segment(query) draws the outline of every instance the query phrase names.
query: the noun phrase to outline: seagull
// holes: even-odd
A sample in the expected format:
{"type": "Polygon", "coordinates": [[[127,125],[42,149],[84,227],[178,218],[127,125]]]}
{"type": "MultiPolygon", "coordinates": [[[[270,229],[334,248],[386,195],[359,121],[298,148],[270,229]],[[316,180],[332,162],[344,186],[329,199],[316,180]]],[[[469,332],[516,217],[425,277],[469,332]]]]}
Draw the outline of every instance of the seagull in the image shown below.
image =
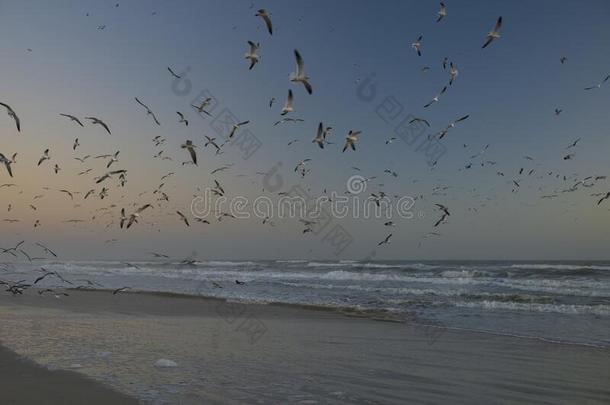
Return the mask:
{"type": "Polygon", "coordinates": [[[82,127],[84,127],[83,123],[76,117],[72,115],[61,113],[58,115],[63,116],[68,118],[72,121],[75,122],[81,126],[82,127]]]}
{"type": "Polygon", "coordinates": [[[324,130],[323,124],[324,123],[320,122],[318,128],[316,136],[313,140],[312,143],[317,143],[320,148],[324,150],[324,135],[325,131],[324,130]]]}
{"type": "Polygon", "coordinates": [[[378,243],[378,246],[380,246],[384,244],[389,244],[390,239],[392,236],[392,234],[389,234],[384,240],[378,243]]]}
{"type": "Polygon", "coordinates": [[[58,164],[55,164],[54,169],[55,174],[57,174],[61,169],[58,164]]]}
{"type": "Polygon", "coordinates": [[[113,295],[117,295],[118,293],[123,292],[127,290],[131,289],[131,287],[123,287],[119,288],[113,291],[113,295]]]}
{"type": "Polygon", "coordinates": [[[355,143],[358,139],[358,135],[362,132],[360,131],[353,131],[351,129],[345,139],[346,141],[342,152],[345,152],[350,146],[354,151],[356,150],[355,145],[355,143]]]}
{"type": "Polygon", "coordinates": [[[220,147],[215,143],[216,138],[212,138],[208,136],[203,136],[206,138],[206,142],[204,145],[204,147],[208,147],[206,146],[210,145],[214,146],[217,150],[220,150],[220,147]]]}
{"type": "Polygon", "coordinates": [[[304,63],[302,58],[299,52],[295,48],[294,52],[296,61],[296,73],[291,74],[290,81],[294,83],[302,83],[309,94],[312,94],[312,87],[308,81],[309,77],[306,76],[304,70],[304,63]]]}
{"type": "MultiPolygon", "coordinates": [[[[147,204],[138,209],[134,213],[130,215],[128,223],[126,228],[129,229],[132,225],[133,223],[137,223],[141,213],[147,209],[147,208],[151,208],[153,206],[151,204],[147,204]]],[[[127,219],[125,216],[125,212],[123,208],[121,211],[121,217],[120,226],[122,230],[122,227],[123,229],[124,223],[127,219]]]]}
{"type": "Polygon", "coordinates": [[[307,162],[311,161],[310,157],[299,162],[294,169],[294,170],[296,173],[299,169],[300,168],[304,169],[304,165],[305,166],[307,162]]]}
{"type": "Polygon", "coordinates": [[[74,141],[73,146],[73,151],[75,151],[77,147],[81,146],[80,145],[79,140],[77,137],[74,141]]]}
{"type": "Polygon", "coordinates": [[[421,40],[423,39],[423,35],[420,35],[416,41],[411,44],[411,48],[412,48],[417,52],[418,56],[421,56],[421,40]]]}
{"type": "Polygon", "coordinates": [[[288,113],[293,111],[293,95],[292,90],[288,89],[288,95],[285,103],[282,109],[281,115],[285,115],[288,113]]]}
{"type": "Polygon", "coordinates": [[[272,97],[270,100],[269,105],[270,108],[272,108],[272,106],[276,99],[274,98],[276,97],[272,97]]]}
{"type": "Polygon", "coordinates": [[[458,69],[454,66],[453,62],[450,62],[450,78],[449,85],[452,85],[453,82],[457,77],[459,73],[458,69]]]}
{"type": "Polygon", "coordinates": [[[204,113],[208,115],[208,116],[212,116],[211,115],[209,112],[205,111],[205,107],[206,107],[211,104],[213,98],[209,97],[205,99],[204,99],[199,106],[193,105],[190,106],[194,107],[198,112],[199,113],[204,113]]]}
{"type": "Polygon", "coordinates": [[[185,223],[187,227],[190,227],[190,225],[186,216],[179,211],[176,211],[176,212],[184,223],[185,223]]]}
{"type": "Polygon", "coordinates": [[[441,95],[446,91],[447,87],[445,86],[437,95],[433,97],[433,98],[429,103],[424,106],[425,109],[434,103],[438,102],[441,95]]]}
{"type": "Polygon", "coordinates": [[[184,123],[186,127],[187,126],[189,125],[189,122],[184,116],[181,112],[178,111],[176,112],[180,118],[179,123],[184,123]]]}
{"type": "Polygon", "coordinates": [[[563,56],[560,58],[561,65],[562,64],[563,64],[567,61],[567,57],[563,56]]]}
{"type": "Polygon", "coordinates": [[[440,135],[439,140],[444,138],[443,137],[447,134],[450,129],[454,128],[457,123],[465,120],[470,117],[468,116],[470,115],[466,115],[462,117],[449,124],[449,126],[444,130],[440,132],[440,135]]]}
{"type": "Polygon", "coordinates": [[[245,285],[245,282],[240,281],[236,279],[235,282],[237,285],[245,285]]]}
{"type": "Polygon", "coordinates": [[[7,113],[15,122],[18,132],[20,132],[20,120],[13,109],[7,104],[0,102],[0,106],[6,107],[7,113]]]}
{"type": "Polygon", "coordinates": [[[582,138],[579,138],[577,139],[570,145],[565,149],[569,149],[576,146],[581,139],[582,138]]]}
{"type": "Polygon", "coordinates": [[[482,48],[486,48],[490,43],[496,39],[500,38],[499,30],[500,30],[502,23],[502,17],[500,16],[492,30],[488,33],[486,37],[486,41],[482,47],[482,48]]]}
{"type": "Polygon", "coordinates": [[[232,127],[232,129],[229,135],[229,138],[232,138],[235,134],[238,129],[242,126],[247,124],[251,121],[245,121],[243,122],[234,124],[232,127]]]}
{"type": "Polygon", "coordinates": [[[147,110],[147,115],[151,115],[154,121],[157,125],[161,125],[155,115],[149,107],[143,103],[136,97],[135,96],[135,101],[142,106],[147,110]]]}
{"type": "Polygon", "coordinates": [[[450,214],[447,207],[444,206],[440,204],[435,204],[442,212],[443,210],[443,214],[439,220],[435,223],[434,227],[436,227],[443,222],[446,218],[446,217],[450,216],[450,214]]]}
{"type": "Polygon", "coordinates": [[[181,79],[181,76],[177,75],[170,67],[167,67],[167,69],[174,78],[181,79]]]}
{"type": "Polygon", "coordinates": [[[127,170],[115,170],[117,171],[112,171],[108,172],[102,176],[98,178],[95,179],[97,184],[101,183],[107,179],[111,178],[113,175],[118,174],[123,174],[127,172],[127,170]]]}
{"type": "Polygon", "coordinates": [[[37,242],[36,245],[42,248],[45,252],[50,254],[55,257],[57,257],[57,254],[50,249],[44,245],[40,243],[37,242]]]}
{"type": "Polygon", "coordinates": [[[557,109],[556,107],[555,111],[555,115],[559,115],[562,111],[562,109],[557,109]]]}
{"type": "Polygon", "coordinates": [[[610,198],[610,192],[608,192],[608,193],[598,201],[597,205],[599,205],[605,200],[610,198]]]}
{"type": "Polygon", "coordinates": [[[118,162],[118,156],[120,153],[120,151],[117,151],[110,159],[106,167],[107,168],[109,168],[114,162],[118,162]]]}
{"type": "Polygon", "coordinates": [[[1,153],[0,154],[0,163],[3,163],[5,166],[11,178],[12,177],[13,177],[11,166],[12,161],[8,159],[1,153]]]}
{"type": "Polygon", "coordinates": [[[274,34],[273,33],[272,23],[268,13],[265,9],[259,9],[255,15],[255,16],[260,17],[262,18],[265,23],[265,24],[270,35],[274,34]]]}
{"type": "Polygon", "coordinates": [[[249,70],[254,69],[253,68],[259,60],[259,55],[256,53],[260,46],[260,43],[255,43],[251,41],[247,41],[250,46],[250,50],[249,51],[245,53],[245,59],[251,60],[250,61],[250,63],[249,70]]]}
{"type": "Polygon", "coordinates": [[[43,152],[43,156],[40,159],[38,163],[38,167],[39,166],[46,160],[48,160],[50,159],[49,154],[49,149],[47,149],[43,152]]]}
{"type": "Polygon", "coordinates": [[[197,157],[195,149],[196,147],[192,142],[191,140],[187,140],[185,144],[181,145],[181,148],[186,149],[187,149],[191,157],[193,164],[197,165],[197,157]]]}
{"type": "Polygon", "coordinates": [[[415,122],[423,122],[425,124],[429,127],[430,127],[430,125],[428,121],[424,119],[416,117],[409,121],[409,124],[411,124],[415,122]]]}
{"type": "Polygon", "coordinates": [[[443,2],[440,2],[440,7],[441,7],[438,13],[437,12],[438,17],[436,21],[437,23],[439,22],[447,15],[445,5],[443,2]]]}
{"type": "Polygon", "coordinates": [[[85,119],[87,119],[91,121],[93,125],[97,124],[101,125],[110,135],[111,133],[111,132],[108,126],[101,120],[95,117],[85,117],[85,119]]]}
{"type": "MultiPolygon", "coordinates": [[[[584,90],[590,90],[598,88],[601,88],[602,85],[610,79],[610,75],[607,75],[602,81],[595,85],[590,87],[585,88],[584,90]]],[[[11,115],[10,111],[9,114],[10,115],[11,115]]],[[[1,102],[0,104],[1,106],[1,102]]]]}

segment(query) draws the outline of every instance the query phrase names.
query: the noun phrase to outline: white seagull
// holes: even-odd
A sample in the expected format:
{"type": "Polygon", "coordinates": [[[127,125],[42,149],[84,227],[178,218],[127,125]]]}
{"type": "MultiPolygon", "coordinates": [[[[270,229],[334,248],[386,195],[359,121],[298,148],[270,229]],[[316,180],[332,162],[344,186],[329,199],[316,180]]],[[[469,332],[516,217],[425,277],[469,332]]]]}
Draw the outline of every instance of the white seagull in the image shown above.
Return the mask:
{"type": "Polygon", "coordinates": [[[306,76],[304,70],[304,63],[302,58],[299,52],[295,48],[294,52],[296,60],[296,73],[291,74],[290,81],[294,83],[302,83],[309,94],[312,94],[312,87],[308,81],[309,77],[306,76]]]}
{"type": "Polygon", "coordinates": [[[423,39],[423,35],[420,35],[416,41],[411,44],[411,47],[417,52],[418,56],[421,56],[421,40],[423,39]]]}
{"type": "Polygon", "coordinates": [[[285,115],[288,113],[293,111],[293,95],[292,90],[288,89],[288,95],[285,103],[282,109],[281,115],[285,115]]]}
{"type": "Polygon", "coordinates": [[[259,9],[255,15],[256,16],[261,17],[265,23],[268,31],[271,36],[273,33],[272,23],[270,17],[268,13],[265,9],[259,9]]]}
{"type": "Polygon", "coordinates": [[[499,30],[500,30],[502,23],[502,17],[500,16],[492,30],[488,33],[486,37],[486,41],[482,47],[482,48],[486,48],[490,43],[496,39],[500,38],[499,30]]]}
{"type": "Polygon", "coordinates": [[[346,141],[342,152],[345,152],[350,146],[354,151],[356,150],[355,145],[355,144],[358,139],[358,135],[362,132],[360,131],[353,131],[351,129],[345,139],[346,141]]]}
{"type": "Polygon", "coordinates": [[[253,69],[253,68],[259,60],[259,55],[256,53],[260,46],[260,43],[255,43],[251,41],[247,41],[250,46],[250,50],[249,51],[245,53],[245,59],[248,59],[250,62],[249,70],[253,69]]]}
{"type": "Polygon", "coordinates": [[[441,7],[438,13],[437,12],[438,17],[436,21],[437,23],[441,21],[447,14],[445,4],[442,2],[440,2],[440,7],[441,7]]]}

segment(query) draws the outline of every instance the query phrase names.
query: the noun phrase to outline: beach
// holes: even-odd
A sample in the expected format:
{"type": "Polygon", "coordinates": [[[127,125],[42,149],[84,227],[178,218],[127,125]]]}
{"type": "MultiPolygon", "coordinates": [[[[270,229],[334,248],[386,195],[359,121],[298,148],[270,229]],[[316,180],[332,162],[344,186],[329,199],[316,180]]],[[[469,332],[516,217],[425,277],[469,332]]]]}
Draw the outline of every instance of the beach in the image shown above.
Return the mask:
{"type": "Polygon", "coordinates": [[[379,314],[284,305],[241,304],[224,300],[162,293],[122,293],[115,295],[108,291],[68,291],[69,297],[39,296],[35,290],[26,290],[23,296],[0,295],[0,341],[3,347],[43,367],[18,359],[4,348],[0,352],[2,359],[0,387],[13,404],[37,403],[64,404],[85,394],[91,403],[135,403],[136,399],[144,403],[162,404],[237,403],[376,403],[393,404],[416,403],[607,403],[610,399],[610,351],[606,348],[443,328],[414,319],[399,322],[379,314]],[[45,401],[39,402],[26,396],[44,394],[45,401]],[[32,385],[48,387],[34,393],[27,390],[32,385]],[[163,367],[162,359],[174,362],[175,367],[163,367]],[[23,370],[25,377],[21,378],[15,370],[23,370]]]}

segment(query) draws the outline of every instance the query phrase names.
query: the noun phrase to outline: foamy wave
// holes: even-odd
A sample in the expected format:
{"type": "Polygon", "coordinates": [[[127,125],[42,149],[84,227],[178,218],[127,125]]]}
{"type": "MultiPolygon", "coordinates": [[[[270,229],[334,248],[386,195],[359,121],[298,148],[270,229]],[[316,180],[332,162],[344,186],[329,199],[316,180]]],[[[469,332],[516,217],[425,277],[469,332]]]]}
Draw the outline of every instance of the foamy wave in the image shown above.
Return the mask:
{"type": "Polygon", "coordinates": [[[510,266],[510,268],[521,269],[529,269],[552,270],[610,270],[610,265],[579,265],[557,264],[514,264],[510,266]]]}
{"type": "Polygon", "coordinates": [[[504,302],[496,301],[485,301],[473,301],[457,302],[453,304],[458,307],[475,308],[481,308],[489,310],[504,310],[553,313],[572,314],[591,314],[601,316],[610,316],[610,305],[595,305],[597,306],[581,305],[551,304],[533,303],[504,302]]]}

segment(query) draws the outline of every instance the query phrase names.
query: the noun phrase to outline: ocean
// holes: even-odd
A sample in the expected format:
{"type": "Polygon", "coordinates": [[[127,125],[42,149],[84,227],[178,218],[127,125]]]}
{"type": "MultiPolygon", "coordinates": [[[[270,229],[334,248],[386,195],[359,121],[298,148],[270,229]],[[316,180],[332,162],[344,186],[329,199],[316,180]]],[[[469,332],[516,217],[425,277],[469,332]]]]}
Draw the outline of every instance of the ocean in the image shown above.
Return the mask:
{"type": "Polygon", "coordinates": [[[455,328],[516,336],[522,336],[566,343],[610,347],[610,262],[494,261],[381,261],[367,263],[352,261],[267,260],[263,261],[200,261],[185,264],[173,262],[151,261],[124,262],[114,261],[53,261],[25,263],[5,263],[0,266],[0,281],[33,280],[44,273],[39,268],[57,272],[75,285],[70,286],[53,277],[44,278],[36,287],[47,288],[84,286],[89,288],[110,289],[128,286],[137,291],[166,292],[222,298],[242,302],[295,304],[387,314],[397,318],[413,319],[414,314],[419,322],[455,328]],[[246,284],[237,284],[235,279],[246,284]]]}

